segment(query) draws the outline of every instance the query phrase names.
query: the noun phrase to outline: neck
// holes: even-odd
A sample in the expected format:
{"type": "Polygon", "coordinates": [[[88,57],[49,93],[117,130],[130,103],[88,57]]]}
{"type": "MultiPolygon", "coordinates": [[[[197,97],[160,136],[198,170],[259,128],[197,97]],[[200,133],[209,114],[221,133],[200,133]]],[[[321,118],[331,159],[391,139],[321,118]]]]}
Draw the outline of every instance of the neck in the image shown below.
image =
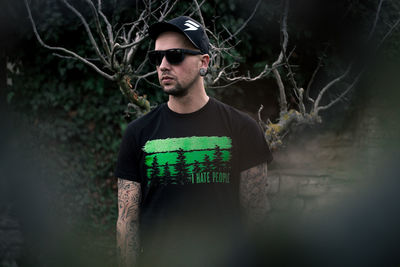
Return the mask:
{"type": "Polygon", "coordinates": [[[205,90],[203,85],[199,90],[193,90],[189,91],[187,95],[178,97],[170,95],[169,97],[168,106],[171,110],[177,113],[185,114],[186,113],[192,113],[200,109],[207,104],[209,98],[205,90]]]}

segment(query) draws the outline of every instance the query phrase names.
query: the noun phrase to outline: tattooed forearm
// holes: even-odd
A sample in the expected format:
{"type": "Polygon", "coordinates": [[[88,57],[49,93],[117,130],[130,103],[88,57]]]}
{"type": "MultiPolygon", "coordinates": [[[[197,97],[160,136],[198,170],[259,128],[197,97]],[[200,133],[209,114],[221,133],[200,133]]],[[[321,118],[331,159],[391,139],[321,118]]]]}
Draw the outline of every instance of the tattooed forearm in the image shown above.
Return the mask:
{"type": "Polygon", "coordinates": [[[240,199],[241,205],[246,215],[246,218],[249,224],[252,225],[259,223],[265,218],[270,208],[270,207],[267,195],[267,163],[264,163],[257,166],[251,168],[247,170],[241,172],[240,185],[240,199]]]}
{"type": "Polygon", "coordinates": [[[118,179],[118,208],[119,214],[117,222],[117,249],[119,266],[135,266],[136,259],[140,248],[139,231],[139,207],[141,195],[141,191],[140,184],[138,183],[122,179],[118,179]]]}

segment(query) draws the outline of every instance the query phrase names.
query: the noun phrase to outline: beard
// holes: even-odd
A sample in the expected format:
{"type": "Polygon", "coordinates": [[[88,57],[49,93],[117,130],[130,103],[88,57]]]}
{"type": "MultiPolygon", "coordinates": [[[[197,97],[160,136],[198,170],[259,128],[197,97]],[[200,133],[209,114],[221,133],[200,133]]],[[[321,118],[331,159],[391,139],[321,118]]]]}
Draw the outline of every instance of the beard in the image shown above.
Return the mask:
{"type": "Polygon", "coordinates": [[[163,85],[163,91],[168,95],[178,97],[183,97],[187,95],[188,93],[188,87],[184,88],[178,81],[175,86],[172,88],[166,89],[163,85]]]}
{"type": "Polygon", "coordinates": [[[175,81],[175,86],[171,87],[172,88],[167,88],[161,84],[162,87],[165,94],[166,93],[168,95],[178,97],[182,97],[186,96],[189,92],[189,90],[197,80],[201,76],[196,76],[185,86],[183,86],[176,78],[175,81]]]}

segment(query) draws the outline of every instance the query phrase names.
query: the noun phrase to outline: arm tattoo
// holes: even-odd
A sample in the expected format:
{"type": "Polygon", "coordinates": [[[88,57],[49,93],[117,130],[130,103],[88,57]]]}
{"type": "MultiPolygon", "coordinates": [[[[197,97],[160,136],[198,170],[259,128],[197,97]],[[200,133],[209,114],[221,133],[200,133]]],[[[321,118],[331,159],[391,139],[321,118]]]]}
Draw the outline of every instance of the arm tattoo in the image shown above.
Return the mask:
{"type": "Polygon", "coordinates": [[[241,205],[244,210],[248,224],[253,225],[259,223],[265,218],[267,214],[270,209],[270,206],[267,195],[267,188],[268,184],[267,179],[267,163],[264,163],[241,172],[240,179],[240,201],[241,205]]]}
{"type": "Polygon", "coordinates": [[[134,266],[140,248],[139,231],[139,215],[140,207],[139,209],[141,194],[141,188],[139,183],[118,178],[118,211],[119,213],[117,223],[117,250],[119,266],[134,266]]]}

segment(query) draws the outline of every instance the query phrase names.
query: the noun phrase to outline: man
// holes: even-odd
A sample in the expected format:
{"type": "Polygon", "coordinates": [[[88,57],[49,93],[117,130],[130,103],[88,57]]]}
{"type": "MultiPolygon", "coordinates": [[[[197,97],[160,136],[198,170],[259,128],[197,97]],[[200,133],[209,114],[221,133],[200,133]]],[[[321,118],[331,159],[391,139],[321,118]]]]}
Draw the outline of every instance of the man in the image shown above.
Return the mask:
{"type": "Polygon", "coordinates": [[[159,106],[144,116],[130,123],[126,131],[122,142],[115,174],[118,179],[118,192],[119,214],[117,225],[117,239],[120,262],[122,266],[134,266],[137,256],[142,266],[233,266],[233,254],[241,250],[243,241],[241,233],[243,229],[240,210],[244,211],[246,224],[250,225],[262,221],[269,208],[266,192],[267,182],[267,164],[272,158],[262,132],[257,123],[248,116],[208,96],[205,90],[203,79],[207,72],[209,61],[209,40],[202,26],[190,17],[179,17],[169,21],[153,24],[149,29],[150,36],[155,42],[155,50],[148,53],[149,59],[156,67],[160,84],[169,98],[168,102],[159,106]]]}

